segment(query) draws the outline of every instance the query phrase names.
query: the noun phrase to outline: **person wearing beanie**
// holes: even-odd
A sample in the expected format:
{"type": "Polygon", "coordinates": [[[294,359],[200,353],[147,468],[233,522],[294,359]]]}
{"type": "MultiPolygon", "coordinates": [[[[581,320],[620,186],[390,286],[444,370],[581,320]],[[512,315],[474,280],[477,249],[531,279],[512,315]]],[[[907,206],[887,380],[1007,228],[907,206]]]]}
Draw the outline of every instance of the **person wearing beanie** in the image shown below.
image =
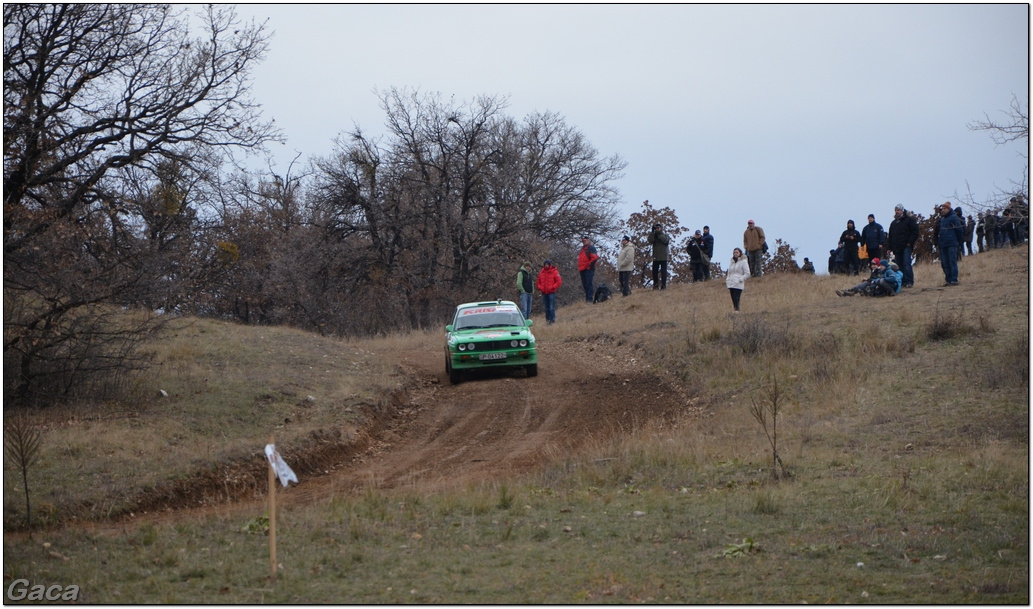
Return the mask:
{"type": "MultiPolygon", "coordinates": [[[[705,225],[702,230],[702,236],[704,247],[704,252],[708,258],[712,259],[714,254],[714,238],[710,233],[710,227],[705,225]]],[[[711,272],[710,263],[704,266],[704,281],[707,281],[711,279],[711,272]]]]}
{"type": "Polygon", "coordinates": [[[690,257],[690,266],[692,273],[693,282],[705,281],[704,267],[709,267],[710,260],[706,253],[701,231],[697,230],[692,238],[690,238],[687,247],[687,252],[690,257]]]}
{"type": "Polygon", "coordinates": [[[893,254],[894,260],[899,264],[902,275],[902,287],[909,288],[914,285],[914,276],[912,268],[913,248],[919,237],[920,232],[917,220],[913,215],[907,212],[902,204],[897,204],[894,211],[894,218],[890,225],[888,232],[887,247],[893,254]]]}
{"type": "Polygon", "coordinates": [[[652,255],[653,261],[652,268],[653,290],[663,290],[666,288],[668,259],[669,254],[668,247],[670,238],[668,234],[663,231],[661,225],[658,223],[652,226],[651,231],[647,237],[647,241],[650,245],[652,249],[652,255]]]}
{"type": "Polygon", "coordinates": [[[531,313],[534,285],[533,268],[530,262],[524,262],[518,271],[516,280],[518,289],[520,309],[525,319],[529,319],[531,313]]]}
{"type": "Polygon", "coordinates": [[[629,235],[624,235],[622,239],[617,261],[619,279],[621,287],[622,298],[631,295],[631,276],[634,270],[635,247],[631,244],[629,235]]]}
{"type": "Polygon", "coordinates": [[[836,294],[841,297],[857,295],[858,294],[870,296],[876,295],[876,288],[881,278],[886,267],[881,264],[882,260],[877,258],[872,260],[870,265],[871,271],[870,276],[865,280],[848,289],[842,290],[836,290],[836,294]]]}
{"type": "Polygon", "coordinates": [[[868,222],[861,232],[861,244],[864,245],[870,258],[883,257],[882,249],[886,241],[886,236],[883,228],[880,224],[876,222],[874,214],[869,214],[867,218],[868,222]]]}
{"type": "Polygon", "coordinates": [[[563,283],[558,270],[552,263],[550,259],[546,259],[538,276],[536,284],[538,289],[542,295],[547,324],[551,324],[555,322],[556,303],[556,293],[563,283]]]}
{"type": "Polygon", "coordinates": [[[767,249],[766,237],[763,229],[755,224],[754,220],[748,219],[747,228],[744,232],[743,240],[745,253],[752,277],[762,277],[763,254],[767,249]]]}
{"type": "Polygon", "coordinates": [[[594,295],[595,291],[594,280],[596,265],[600,258],[596,248],[588,236],[582,236],[582,247],[579,252],[577,260],[578,268],[585,294],[587,303],[592,304],[594,301],[594,295]]]}
{"type": "Polygon", "coordinates": [[[941,264],[945,278],[945,287],[958,285],[958,249],[964,241],[964,226],[961,220],[953,211],[949,202],[945,202],[940,207],[940,222],[938,223],[937,240],[941,264]]]}
{"type": "Polygon", "coordinates": [[[846,230],[843,231],[839,239],[839,247],[842,247],[845,255],[845,260],[851,274],[856,275],[859,273],[860,261],[858,255],[858,247],[860,243],[861,237],[860,233],[856,230],[853,220],[848,220],[846,230]]]}

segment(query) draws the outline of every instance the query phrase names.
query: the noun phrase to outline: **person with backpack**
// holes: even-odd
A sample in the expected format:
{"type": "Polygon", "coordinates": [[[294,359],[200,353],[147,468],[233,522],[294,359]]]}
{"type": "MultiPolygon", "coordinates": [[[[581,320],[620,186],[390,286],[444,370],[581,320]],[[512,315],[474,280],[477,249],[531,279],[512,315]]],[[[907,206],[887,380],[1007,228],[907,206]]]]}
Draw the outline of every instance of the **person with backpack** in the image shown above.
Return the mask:
{"type": "Polygon", "coordinates": [[[525,319],[529,319],[531,313],[534,285],[534,279],[532,276],[532,266],[530,262],[524,262],[518,271],[517,276],[517,284],[521,311],[525,319]]]}
{"type": "Polygon", "coordinates": [[[687,247],[687,252],[690,257],[690,267],[692,271],[693,282],[705,281],[704,266],[709,267],[710,259],[705,252],[705,244],[704,244],[701,231],[697,230],[694,235],[689,241],[687,247]]]}
{"type": "Polygon", "coordinates": [[[563,283],[558,269],[547,258],[544,262],[536,282],[538,290],[542,293],[543,305],[547,323],[551,324],[555,322],[556,302],[556,293],[563,283]]]}
{"type": "Polygon", "coordinates": [[[599,259],[597,248],[593,245],[591,240],[586,236],[582,236],[582,247],[579,253],[577,262],[578,268],[585,294],[586,302],[590,304],[593,303],[595,290],[594,285],[594,277],[596,264],[599,259]]]}
{"type": "Polygon", "coordinates": [[[630,239],[628,235],[624,235],[622,240],[620,249],[617,260],[618,272],[621,288],[622,298],[631,295],[631,276],[634,270],[635,247],[630,243],[630,239]]]}

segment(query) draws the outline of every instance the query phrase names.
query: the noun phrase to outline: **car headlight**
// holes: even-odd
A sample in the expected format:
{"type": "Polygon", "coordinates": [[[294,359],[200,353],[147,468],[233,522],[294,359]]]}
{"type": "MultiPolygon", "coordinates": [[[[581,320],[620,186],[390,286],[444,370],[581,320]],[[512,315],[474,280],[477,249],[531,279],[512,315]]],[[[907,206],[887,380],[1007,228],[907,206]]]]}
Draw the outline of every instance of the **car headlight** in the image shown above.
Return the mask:
{"type": "Polygon", "coordinates": [[[475,349],[475,345],[474,343],[471,343],[467,344],[467,350],[470,351],[471,351],[475,349]]]}
{"type": "Polygon", "coordinates": [[[466,347],[465,345],[460,343],[458,346],[458,350],[461,351],[465,351],[466,347]]]}
{"type": "Polygon", "coordinates": [[[519,342],[519,343],[521,347],[525,347],[528,345],[528,341],[525,339],[521,339],[519,342]]]}
{"type": "Polygon", "coordinates": [[[512,340],[510,344],[511,346],[511,347],[515,348],[518,346],[519,342],[516,340],[512,340]]]}

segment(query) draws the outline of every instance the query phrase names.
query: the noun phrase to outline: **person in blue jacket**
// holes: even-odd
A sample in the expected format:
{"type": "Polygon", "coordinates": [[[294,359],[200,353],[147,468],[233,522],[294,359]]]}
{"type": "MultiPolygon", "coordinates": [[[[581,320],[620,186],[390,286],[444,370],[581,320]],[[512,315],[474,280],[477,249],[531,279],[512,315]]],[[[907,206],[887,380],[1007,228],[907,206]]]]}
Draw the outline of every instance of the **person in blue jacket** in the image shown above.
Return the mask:
{"type": "Polygon", "coordinates": [[[964,241],[964,225],[960,218],[952,211],[950,202],[945,202],[940,207],[941,216],[937,238],[937,243],[941,264],[945,277],[945,286],[955,286],[959,284],[958,277],[958,249],[964,241]]]}

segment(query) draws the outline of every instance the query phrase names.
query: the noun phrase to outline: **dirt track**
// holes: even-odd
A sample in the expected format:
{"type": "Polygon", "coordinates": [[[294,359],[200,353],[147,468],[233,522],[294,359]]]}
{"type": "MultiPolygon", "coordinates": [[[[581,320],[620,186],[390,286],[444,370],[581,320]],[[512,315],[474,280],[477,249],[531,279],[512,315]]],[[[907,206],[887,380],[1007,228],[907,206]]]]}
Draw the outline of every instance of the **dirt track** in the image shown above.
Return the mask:
{"type": "MultiPolygon", "coordinates": [[[[561,459],[612,436],[648,425],[670,425],[698,413],[679,389],[652,372],[626,343],[604,335],[589,342],[545,343],[539,346],[539,376],[528,379],[522,369],[468,373],[460,385],[450,385],[440,353],[381,353],[379,357],[398,361],[412,382],[391,408],[371,420],[370,428],[327,434],[328,438],[286,455],[302,482],[280,491],[280,504],[304,505],[373,487],[382,491],[433,492],[523,474],[556,458],[561,459]]],[[[140,499],[133,513],[107,523],[80,521],[79,526],[116,532],[127,524],[163,523],[213,514],[263,511],[266,467],[248,458],[151,491],[140,499]],[[234,493],[222,492],[227,476],[244,480],[234,493]]]]}
{"type": "Polygon", "coordinates": [[[524,371],[499,369],[467,375],[463,383],[453,386],[448,381],[441,358],[410,354],[400,362],[418,381],[419,388],[411,392],[399,424],[374,438],[373,449],[333,474],[306,482],[285,492],[285,501],[303,503],[368,485],[383,489],[432,491],[524,473],[554,457],[567,455],[592,442],[651,423],[672,422],[686,413],[686,401],[677,390],[660,379],[637,360],[627,347],[565,343],[541,345],[538,377],[526,378],[524,371]]]}

